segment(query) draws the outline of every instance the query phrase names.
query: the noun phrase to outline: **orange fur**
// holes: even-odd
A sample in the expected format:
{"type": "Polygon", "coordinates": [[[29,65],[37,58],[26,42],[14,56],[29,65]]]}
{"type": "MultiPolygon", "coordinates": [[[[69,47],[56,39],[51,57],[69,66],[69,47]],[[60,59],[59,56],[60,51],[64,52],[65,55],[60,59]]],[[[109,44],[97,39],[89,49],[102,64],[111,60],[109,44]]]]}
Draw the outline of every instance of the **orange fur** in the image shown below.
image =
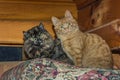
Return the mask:
{"type": "Polygon", "coordinates": [[[109,47],[105,41],[106,40],[104,40],[99,36],[95,34],[85,33],[81,32],[79,29],[79,27],[76,20],[73,18],[71,12],[67,10],[65,13],[65,17],[63,19],[59,19],[55,17],[52,17],[52,21],[55,27],[54,28],[58,38],[61,40],[62,46],[68,57],[72,60],[73,60],[74,64],[78,66],[86,67],[103,68],[112,68],[112,57],[109,47]]]}

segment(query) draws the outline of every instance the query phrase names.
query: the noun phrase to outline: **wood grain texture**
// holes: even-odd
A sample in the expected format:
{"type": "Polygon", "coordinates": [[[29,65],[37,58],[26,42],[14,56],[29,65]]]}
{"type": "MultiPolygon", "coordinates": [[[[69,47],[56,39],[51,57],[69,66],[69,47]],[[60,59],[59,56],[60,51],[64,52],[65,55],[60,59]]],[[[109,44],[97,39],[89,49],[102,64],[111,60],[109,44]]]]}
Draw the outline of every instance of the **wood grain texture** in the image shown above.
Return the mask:
{"type": "MultiPolygon", "coordinates": [[[[12,20],[14,21],[4,20],[0,20],[0,43],[2,44],[6,43],[4,44],[23,44],[23,31],[25,31],[37,25],[39,25],[40,21],[20,21],[14,20],[16,21],[12,20]]],[[[54,35],[53,27],[50,21],[48,21],[44,22],[46,21],[42,22],[47,30],[47,32],[48,30],[50,34],[54,37],[55,33],[54,35]]]]}
{"type": "Polygon", "coordinates": [[[94,33],[99,35],[104,39],[105,39],[107,43],[108,43],[111,48],[119,47],[120,45],[120,19],[117,19],[111,22],[96,28],[92,29],[88,31],[85,32],[89,32],[94,33]]]}
{"type": "Polygon", "coordinates": [[[108,0],[110,1],[106,0],[73,0],[76,2],[78,9],[78,21],[80,26],[81,24],[80,29],[83,31],[89,30],[94,28],[93,25],[95,24],[99,24],[99,25],[95,27],[97,27],[101,26],[112,21],[116,19],[119,19],[120,17],[120,9],[119,11],[120,4],[119,6],[120,0],[114,0],[116,1],[112,0],[108,0]],[[96,1],[96,3],[92,4],[91,5],[81,9],[80,8],[88,3],[88,4],[92,2],[92,1],[96,1]],[[108,1],[110,3],[101,4],[100,1],[106,2],[108,1]],[[101,19],[101,15],[103,17],[101,23],[98,21],[101,19]],[[92,17],[92,16],[95,16],[93,20],[92,17]],[[104,10],[107,8],[108,8],[108,10],[104,10]],[[98,17],[96,16],[99,15],[98,17]]]}
{"type": "Polygon", "coordinates": [[[75,18],[77,18],[77,9],[75,3],[74,4],[72,0],[29,0],[0,0],[0,43],[2,44],[6,43],[7,44],[23,44],[23,34],[22,32],[34,26],[39,24],[40,22],[38,21],[43,21],[44,24],[46,28],[50,33],[53,37],[54,35],[52,28],[52,25],[50,21],[52,16],[60,17],[64,16],[64,13],[66,9],[69,9],[71,11],[75,18]]]}
{"type": "Polygon", "coordinates": [[[73,0],[0,0],[1,2],[5,1],[3,2],[10,2],[8,1],[13,2],[40,2],[44,1],[49,2],[73,2],[73,0]]]}
{"type": "Polygon", "coordinates": [[[66,9],[70,10],[74,16],[75,17],[77,18],[77,10],[76,6],[75,2],[74,4],[72,0],[68,0],[62,1],[64,0],[57,0],[59,1],[55,0],[52,1],[46,0],[35,1],[31,0],[33,1],[24,0],[26,1],[22,0],[1,0],[0,3],[0,19],[8,19],[12,20],[10,19],[17,20],[15,19],[24,20],[49,20],[51,19],[51,15],[52,16],[62,17],[66,9]]]}
{"type": "Polygon", "coordinates": [[[120,54],[112,54],[114,63],[114,68],[116,69],[120,69],[120,54]]]}

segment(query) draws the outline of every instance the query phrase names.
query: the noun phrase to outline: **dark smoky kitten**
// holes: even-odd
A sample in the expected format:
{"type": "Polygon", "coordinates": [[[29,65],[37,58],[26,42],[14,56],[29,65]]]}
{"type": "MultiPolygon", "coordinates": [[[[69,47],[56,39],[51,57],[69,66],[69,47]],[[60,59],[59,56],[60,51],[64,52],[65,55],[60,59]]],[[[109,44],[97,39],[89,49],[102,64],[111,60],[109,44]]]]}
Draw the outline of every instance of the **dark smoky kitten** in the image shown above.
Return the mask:
{"type": "Polygon", "coordinates": [[[60,61],[65,62],[71,64],[73,64],[72,60],[70,60],[64,52],[62,48],[61,43],[59,39],[55,39],[55,41],[46,29],[45,29],[43,24],[41,22],[40,25],[34,27],[28,30],[23,32],[24,34],[24,51],[25,51],[27,56],[29,57],[27,58],[39,58],[37,57],[42,58],[49,58],[60,61]]]}
{"type": "Polygon", "coordinates": [[[22,32],[24,33],[24,49],[28,57],[31,58],[44,57],[48,57],[49,52],[51,52],[51,50],[52,50],[54,46],[54,42],[51,36],[47,31],[48,30],[45,30],[43,25],[41,22],[40,25],[36,26],[32,28],[27,31],[22,32]]]}

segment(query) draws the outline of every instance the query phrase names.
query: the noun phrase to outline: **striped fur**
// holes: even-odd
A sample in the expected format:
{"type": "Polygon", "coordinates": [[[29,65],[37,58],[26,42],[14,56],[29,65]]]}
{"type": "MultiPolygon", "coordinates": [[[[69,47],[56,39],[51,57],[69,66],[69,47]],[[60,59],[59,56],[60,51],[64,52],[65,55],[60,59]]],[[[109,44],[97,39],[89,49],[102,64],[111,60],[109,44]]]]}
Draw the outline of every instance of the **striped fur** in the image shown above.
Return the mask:
{"type": "Polygon", "coordinates": [[[66,53],[68,57],[72,60],[73,60],[74,64],[78,66],[84,67],[97,68],[112,68],[113,66],[112,55],[109,47],[107,43],[99,36],[95,34],[85,33],[83,33],[83,32],[79,30],[79,27],[76,20],[73,18],[70,12],[71,11],[66,10],[65,15],[65,17],[61,19],[55,18],[57,17],[52,17],[52,21],[54,26],[55,26],[54,28],[58,38],[61,40],[62,45],[63,49],[66,53]]]}

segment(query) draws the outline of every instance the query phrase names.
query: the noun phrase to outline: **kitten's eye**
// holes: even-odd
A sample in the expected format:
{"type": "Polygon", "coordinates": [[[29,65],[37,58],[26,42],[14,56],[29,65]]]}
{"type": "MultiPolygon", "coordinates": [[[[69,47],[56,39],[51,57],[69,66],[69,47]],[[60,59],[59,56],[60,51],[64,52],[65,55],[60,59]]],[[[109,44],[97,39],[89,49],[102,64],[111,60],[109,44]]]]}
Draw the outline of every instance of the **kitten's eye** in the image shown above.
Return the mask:
{"type": "Polygon", "coordinates": [[[71,25],[71,23],[66,23],[69,25],[71,25]]]}
{"type": "Polygon", "coordinates": [[[29,39],[32,41],[36,41],[37,39],[33,37],[34,38],[29,39]]]}
{"type": "Polygon", "coordinates": [[[36,39],[35,37],[34,41],[38,40],[36,39]]]}
{"type": "Polygon", "coordinates": [[[61,25],[61,29],[62,28],[65,26],[61,25]]]}
{"type": "Polygon", "coordinates": [[[31,41],[34,41],[34,38],[30,38],[31,41]]]}
{"type": "Polygon", "coordinates": [[[67,23],[69,27],[70,26],[73,25],[71,23],[67,23]]]}

